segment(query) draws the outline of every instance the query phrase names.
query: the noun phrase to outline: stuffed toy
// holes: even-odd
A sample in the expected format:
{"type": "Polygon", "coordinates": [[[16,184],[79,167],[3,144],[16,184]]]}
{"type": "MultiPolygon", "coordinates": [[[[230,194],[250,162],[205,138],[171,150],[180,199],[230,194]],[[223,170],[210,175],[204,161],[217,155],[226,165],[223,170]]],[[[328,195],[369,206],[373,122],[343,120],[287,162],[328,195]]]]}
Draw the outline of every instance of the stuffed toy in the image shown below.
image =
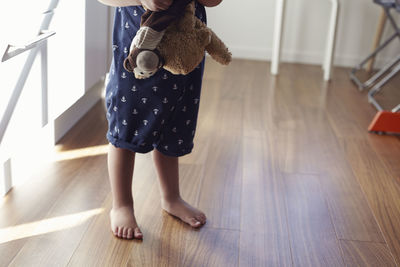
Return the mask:
{"type": "Polygon", "coordinates": [[[124,68],[128,71],[133,73],[137,79],[144,79],[152,76],[162,67],[170,72],[174,74],[187,74],[194,70],[201,62],[206,51],[214,60],[226,66],[231,60],[232,55],[224,44],[211,29],[206,26],[202,21],[195,16],[195,3],[191,0],[175,0],[171,6],[166,10],[158,12],[148,10],[142,15],[141,22],[141,26],[133,40],[130,49],[130,53],[124,62],[124,68]]]}

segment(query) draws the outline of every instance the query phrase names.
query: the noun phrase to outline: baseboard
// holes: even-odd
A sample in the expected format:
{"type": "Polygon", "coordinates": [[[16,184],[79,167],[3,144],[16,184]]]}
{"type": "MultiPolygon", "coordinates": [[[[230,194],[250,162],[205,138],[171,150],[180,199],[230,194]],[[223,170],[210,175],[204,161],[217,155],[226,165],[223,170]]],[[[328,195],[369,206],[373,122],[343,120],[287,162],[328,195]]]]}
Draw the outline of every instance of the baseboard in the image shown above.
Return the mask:
{"type": "Polygon", "coordinates": [[[77,122],[101,99],[101,97],[104,87],[104,78],[103,78],[98,82],[91,88],[78,100],[69,108],[54,120],[54,140],[56,144],[77,122]]]}
{"type": "MultiPolygon", "coordinates": [[[[325,51],[303,51],[301,52],[282,49],[281,52],[281,62],[290,63],[297,63],[317,65],[322,65],[325,51]]],[[[272,56],[272,49],[270,48],[255,47],[237,46],[231,46],[229,48],[233,55],[233,58],[255,60],[270,61],[272,56]]],[[[343,67],[353,67],[360,63],[364,58],[356,55],[343,55],[336,53],[333,63],[334,66],[343,67]]],[[[383,58],[378,56],[375,61],[375,66],[378,68],[393,59],[389,58],[383,58]]]]}

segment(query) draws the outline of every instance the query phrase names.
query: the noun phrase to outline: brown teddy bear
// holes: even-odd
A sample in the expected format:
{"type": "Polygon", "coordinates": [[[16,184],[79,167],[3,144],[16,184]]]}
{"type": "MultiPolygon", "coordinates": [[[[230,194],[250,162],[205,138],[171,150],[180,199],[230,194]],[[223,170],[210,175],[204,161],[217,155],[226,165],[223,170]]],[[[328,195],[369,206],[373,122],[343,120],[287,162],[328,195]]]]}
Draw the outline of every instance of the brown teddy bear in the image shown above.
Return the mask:
{"type": "Polygon", "coordinates": [[[190,1],[190,3],[185,5],[183,14],[168,25],[165,30],[155,30],[142,24],[147,19],[146,12],[142,18],[141,28],[138,31],[132,43],[129,56],[124,60],[124,68],[128,71],[133,72],[136,78],[143,79],[150,77],[161,67],[174,74],[187,74],[194,70],[203,60],[205,50],[214,60],[226,66],[231,61],[232,55],[224,43],[218,38],[216,34],[199,19],[195,15],[195,5],[194,1],[190,1]]]}

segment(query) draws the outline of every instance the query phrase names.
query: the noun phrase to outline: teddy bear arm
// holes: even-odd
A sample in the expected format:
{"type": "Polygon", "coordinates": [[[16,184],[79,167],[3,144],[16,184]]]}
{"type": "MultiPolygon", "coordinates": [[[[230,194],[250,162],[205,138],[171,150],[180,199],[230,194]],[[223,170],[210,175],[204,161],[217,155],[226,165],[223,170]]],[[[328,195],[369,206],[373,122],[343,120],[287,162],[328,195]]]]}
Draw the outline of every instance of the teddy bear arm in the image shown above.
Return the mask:
{"type": "Polygon", "coordinates": [[[232,55],[231,53],[221,39],[210,29],[211,37],[210,43],[205,48],[209,55],[215,60],[220,63],[224,65],[228,65],[231,61],[232,59],[232,55]]]}

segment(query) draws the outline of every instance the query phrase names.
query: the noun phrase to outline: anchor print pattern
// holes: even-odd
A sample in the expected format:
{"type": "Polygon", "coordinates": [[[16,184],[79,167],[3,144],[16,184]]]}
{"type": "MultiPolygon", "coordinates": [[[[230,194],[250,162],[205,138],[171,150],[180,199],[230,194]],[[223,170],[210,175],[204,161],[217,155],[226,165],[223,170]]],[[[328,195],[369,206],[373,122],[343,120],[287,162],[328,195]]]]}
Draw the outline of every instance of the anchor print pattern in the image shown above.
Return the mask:
{"type": "MultiPolygon", "coordinates": [[[[119,147],[127,148],[139,152],[145,153],[151,151],[154,147],[168,155],[178,156],[190,153],[193,146],[193,138],[194,138],[200,99],[201,82],[203,73],[204,61],[191,73],[185,76],[172,74],[162,68],[148,80],[136,80],[132,73],[126,71],[123,67],[123,62],[129,52],[130,44],[140,25],[140,18],[144,11],[141,6],[118,7],[114,17],[114,29],[112,46],[113,60],[110,66],[110,71],[106,83],[106,103],[107,107],[106,116],[109,128],[106,134],[107,139],[114,144],[118,142],[119,147]]],[[[203,7],[196,11],[196,16],[202,16],[205,23],[205,12],[203,7]]]]}

